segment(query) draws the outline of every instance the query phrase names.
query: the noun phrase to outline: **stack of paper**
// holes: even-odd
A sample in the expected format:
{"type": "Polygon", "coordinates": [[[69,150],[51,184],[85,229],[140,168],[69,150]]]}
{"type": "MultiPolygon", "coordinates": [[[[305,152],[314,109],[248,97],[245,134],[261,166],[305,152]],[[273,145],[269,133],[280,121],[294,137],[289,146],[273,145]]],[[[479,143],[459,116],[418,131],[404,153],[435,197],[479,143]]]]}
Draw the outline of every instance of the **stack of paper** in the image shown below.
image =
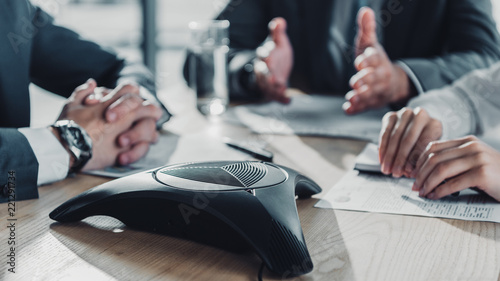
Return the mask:
{"type": "Polygon", "coordinates": [[[235,119],[248,127],[254,132],[263,134],[308,135],[350,138],[377,142],[381,126],[381,119],[389,108],[368,111],[354,116],[349,116],[344,113],[342,106],[345,101],[344,97],[332,96],[310,95],[300,95],[293,97],[291,104],[286,105],[274,102],[258,105],[244,105],[235,107],[230,110],[227,119],[230,120],[235,119]]]}
{"type": "Polygon", "coordinates": [[[356,161],[354,169],[359,171],[366,172],[381,173],[381,167],[378,156],[378,146],[372,143],[368,143],[364,149],[356,159],[356,161]]]}
{"type": "Polygon", "coordinates": [[[431,200],[419,197],[417,192],[411,190],[414,179],[402,178],[394,178],[380,174],[380,169],[377,146],[369,143],[358,157],[355,168],[359,171],[351,171],[338,183],[314,207],[359,211],[422,216],[478,221],[500,222],[500,204],[490,197],[469,189],[460,192],[459,196],[448,196],[440,200],[431,200]]]}
{"type": "Polygon", "coordinates": [[[486,195],[478,193],[472,190],[466,190],[461,192],[459,196],[449,196],[439,200],[431,200],[419,197],[417,192],[412,191],[411,188],[414,180],[403,178],[397,179],[384,176],[369,174],[364,174],[358,171],[351,171],[336,185],[328,192],[326,196],[315,205],[315,207],[371,212],[422,216],[446,218],[476,221],[481,221],[500,222],[500,205],[494,200],[486,195]]]}

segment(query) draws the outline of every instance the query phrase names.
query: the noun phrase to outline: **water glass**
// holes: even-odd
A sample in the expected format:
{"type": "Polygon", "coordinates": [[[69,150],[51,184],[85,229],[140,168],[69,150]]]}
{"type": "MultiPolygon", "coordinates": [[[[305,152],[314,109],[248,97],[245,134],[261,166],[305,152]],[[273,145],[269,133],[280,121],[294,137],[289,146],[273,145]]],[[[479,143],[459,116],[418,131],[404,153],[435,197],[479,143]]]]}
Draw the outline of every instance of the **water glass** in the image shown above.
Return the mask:
{"type": "Polygon", "coordinates": [[[190,53],[189,68],[189,84],[195,90],[197,97],[197,108],[203,115],[210,116],[216,116],[225,112],[227,107],[229,98],[228,89],[228,60],[229,40],[228,36],[229,22],[225,20],[215,20],[211,21],[206,21],[190,22],[189,27],[191,36],[189,49],[190,53]]]}

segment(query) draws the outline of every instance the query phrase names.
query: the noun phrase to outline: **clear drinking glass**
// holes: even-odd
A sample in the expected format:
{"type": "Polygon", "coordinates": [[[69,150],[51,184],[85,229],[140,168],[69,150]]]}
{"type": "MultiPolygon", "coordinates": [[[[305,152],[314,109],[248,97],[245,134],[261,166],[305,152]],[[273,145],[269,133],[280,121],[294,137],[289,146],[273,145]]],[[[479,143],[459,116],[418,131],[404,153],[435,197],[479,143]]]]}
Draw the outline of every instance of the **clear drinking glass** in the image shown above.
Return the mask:
{"type": "Polygon", "coordinates": [[[216,116],[225,112],[227,107],[229,98],[228,89],[228,61],[229,40],[228,36],[229,22],[225,20],[214,20],[212,21],[204,21],[190,22],[189,27],[191,36],[189,49],[192,55],[190,59],[189,74],[190,85],[195,91],[197,95],[197,107],[200,112],[207,116],[216,116]]]}

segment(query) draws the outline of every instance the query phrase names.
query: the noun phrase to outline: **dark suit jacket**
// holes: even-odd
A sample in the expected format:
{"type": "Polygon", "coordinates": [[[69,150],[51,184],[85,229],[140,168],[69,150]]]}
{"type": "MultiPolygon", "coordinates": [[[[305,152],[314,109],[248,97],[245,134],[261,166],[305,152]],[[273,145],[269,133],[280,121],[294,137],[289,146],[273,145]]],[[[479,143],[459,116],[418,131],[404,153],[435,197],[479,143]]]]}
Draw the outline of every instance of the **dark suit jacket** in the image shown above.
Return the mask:
{"type": "MultiPolygon", "coordinates": [[[[382,9],[383,19],[378,25],[383,35],[382,43],[391,59],[403,61],[413,72],[421,83],[424,91],[445,86],[473,69],[486,68],[500,58],[500,45],[499,36],[491,13],[492,7],[489,0],[387,0],[382,9]]],[[[294,49],[294,66],[290,80],[291,86],[298,86],[297,81],[305,81],[307,90],[321,92],[345,92],[349,90],[348,81],[353,73],[352,50],[340,55],[344,61],[333,61],[333,57],[328,48],[328,42],[330,35],[330,26],[333,14],[333,0],[232,0],[217,18],[230,20],[230,85],[232,97],[242,95],[246,96],[255,95],[245,76],[244,66],[255,57],[255,50],[268,35],[268,22],[275,17],[284,17],[288,23],[288,34],[294,49]],[[344,70],[349,67],[352,71],[337,73],[335,64],[345,64],[344,70]]]]}
{"type": "Polygon", "coordinates": [[[0,193],[0,202],[6,202],[5,193],[2,188],[7,181],[7,174],[10,169],[16,171],[16,200],[30,199],[38,197],[37,186],[38,163],[26,138],[15,129],[6,129],[11,128],[28,127],[30,123],[30,104],[28,86],[32,82],[45,89],[65,97],[69,97],[74,89],[91,77],[95,78],[100,85],[112,88],[116,86],[120,79],[130,79],[134,80],[154,93],[154,82],[152,74],[141,66],[126,65],[124,61],[94,43],[82,40],[77,34],[69,30],[53,24],[53,20],[48,14],[24,0],[0,0],[0,7],[0,193]]]}

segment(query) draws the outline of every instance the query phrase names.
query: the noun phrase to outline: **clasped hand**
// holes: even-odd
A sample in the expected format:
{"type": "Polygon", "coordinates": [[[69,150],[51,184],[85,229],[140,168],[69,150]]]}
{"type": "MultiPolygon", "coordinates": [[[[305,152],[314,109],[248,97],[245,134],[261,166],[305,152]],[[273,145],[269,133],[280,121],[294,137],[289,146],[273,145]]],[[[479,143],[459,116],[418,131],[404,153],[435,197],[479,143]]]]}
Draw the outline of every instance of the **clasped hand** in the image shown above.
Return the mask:
{"type": "Polygon", "coordinates": [[[139,94],[139,87],[132,84],[121,84],[113,90],[99,87],[93,79],[89,79],[86,83],[78,87],[67,101],[60,115],[58,120],[73,120],[87,131],[93,142],[92,158],[83,168],[83,170],[99,169],[116,164],[126,165],[138,160],[146,154],[151,143],[155,143],[159,137],[156,128],[156,122],[162,115],[162,110],[158,107],[141,98],[139,94]]]}

